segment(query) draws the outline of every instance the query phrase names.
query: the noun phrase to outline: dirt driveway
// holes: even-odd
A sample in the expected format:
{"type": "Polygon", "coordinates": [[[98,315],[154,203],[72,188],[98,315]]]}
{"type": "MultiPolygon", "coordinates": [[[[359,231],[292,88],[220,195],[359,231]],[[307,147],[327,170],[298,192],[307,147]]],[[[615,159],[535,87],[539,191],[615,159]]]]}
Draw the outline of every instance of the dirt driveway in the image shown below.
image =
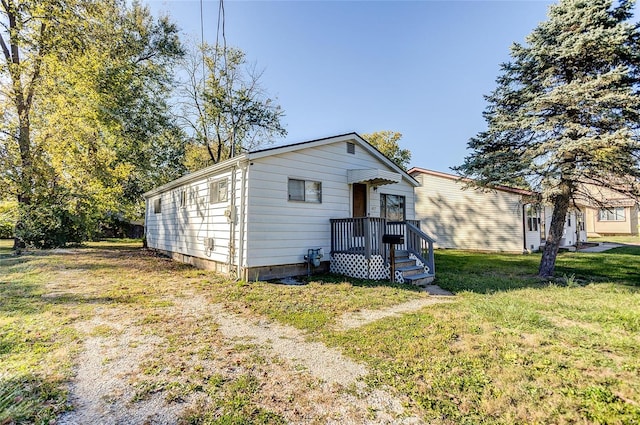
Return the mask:
{"type": "MultiPolygon", "coordinates": [[[[212,302],[199,291],[166,291],[150,304],[140,306],[133,302],[97,306],[89,319],[75,323],[75,328],[83,337],[69,391],[73,409],[60,417],[57,424],[150,424],[207,423],[223,417],[234,418],[249,417],[259,423],[414,424],[423,422],[404,407],[403,400],[387,388],[372,390],[366,383],[367,367],[344,356],[337,350],[316,341],[296,328],[240,312],[224,303],[212,302]]],[[[451,297],[427,297],[377,310],[364,310],[344,315],[335,326],[344,329],[354,329],[385,317],[416,311],[434,304],[451,301],[451,297]]],[[[47,285],[48,297],[75,296],[87,290],[84,286],[68,284],[86,279],[83,269],[66,268],[55,275],[47,285]]],[[[162,284],[171,286],[171,281],[162,284]]]]}

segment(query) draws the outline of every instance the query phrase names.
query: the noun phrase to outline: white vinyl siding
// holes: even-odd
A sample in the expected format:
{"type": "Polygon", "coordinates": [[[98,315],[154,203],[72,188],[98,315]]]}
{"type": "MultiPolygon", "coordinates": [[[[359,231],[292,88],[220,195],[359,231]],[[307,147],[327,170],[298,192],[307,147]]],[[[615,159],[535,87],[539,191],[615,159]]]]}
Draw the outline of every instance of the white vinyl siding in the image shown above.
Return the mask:
{"type": "MultiPolygon", "coordinates": [[[[304,261],[303,257],[309,248],[323,248],[327,259],[330,248],[330,218],[351,218],[351,186],[347,182],[347,169],[379,168],[390,171],[388,167],[363,149],[356,149],[356,155],[346,153],[344,141],[265,157],[252,161],[249,173],[247,232],[247,262],[249,267],[300,263],[304,261]],[[322,203],[288,202],[288,179],[322,182],[322,203]]],[[[379,191],[405,196],[407,219],[414,219],[413,186],[404,180],[398,184],[380,186],[375,192],[372,186],[368,188],[368,212],[371,217],[380,217],[379,191]]]]}
{"type": "MultiPolygon", "coordinates": [[[[147,193],[147,241],[150,248],[179,253],[223,263],[241,264],[245,267],[273,266],[303,263],[308,249],[324,248],[326,262],[330,259],[330,219],[351,217],[352,185],[347,183],[348,169],[379,169],[395,173],[399,172],[357,143],[354,154],[347,153],[344,139],[326,143],[321,142],[290,150],[244,154],[233,160],[199,171],[147,193]],[[304,200],[289,201],[289,184],[291,180],[304,182],[304,200]],[[154,197],[162,197],[162,214],[153,214],[151,208],[154,197]],[[235,253],[231,259],[229,247],[231,230],[235,225],[235,253]],[[180,209],[182,194],[186,189],[188,204],[180,209]],[[209,237],[213,239],[213,250],[207,249],[209,237]],[[232,168],[235,168],[235,192],[233,188],[232,168]],[[221,201],[224,197],[223,185],[228,192],[226,201],[221,201]],[[229,220],[236,220],[234,225],[229,220]]],[[[367,185],[367,214],[372,217],[380,217],[380,192],[404,197],[406,202],[406,219],[415,219],[413,186],[404,175],[402,182],[380,186],[367,185]]],[[[302,193],[300,187],[295,196],[300,199],[302,193]]]]}
{"type": "MultiPolygon", "coordinates": [[[[230,226],[224,214],[229,205],[229,201],[211,203],[210,184],[229,180],[231,174],[229,170],[210,178],[204,177],[196,181],[162,193],[157,198],[161,199],[162,209],[162,214],[147,214],[146,227],[147,244],[151,248],[208,259],[224,263],[228,262],[230,226]],[[208,249],[207,239],[213,239],[213,249],[208,249]],[[183,199],[186,201],[181,207],[183,199]]],[[[239,184],[236,197],[240,195],[239,184]]]]}
{"type": "Polygon", "coordinates": [[[315,203],[322,203],[322,182],[296,179],[288,179],[288,201],[297,201],[315,203]]]}

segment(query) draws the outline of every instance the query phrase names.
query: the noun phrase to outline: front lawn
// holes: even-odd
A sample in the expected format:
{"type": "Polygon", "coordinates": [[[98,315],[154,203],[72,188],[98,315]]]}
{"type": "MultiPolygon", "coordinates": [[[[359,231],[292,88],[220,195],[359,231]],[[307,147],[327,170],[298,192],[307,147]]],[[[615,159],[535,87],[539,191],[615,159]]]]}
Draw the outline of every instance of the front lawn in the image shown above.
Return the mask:
{"type": "Polygon", "coordinates": [[[631,244],[640,245],[640,235],[613,235],[611,236],[589,237],[589,242],[598,242],[596,243],[609,242],[627,244],[631,244]]]}
{"type": "Polygon", "coordinates": [[[107,311],[119,313],[118,321],[143,327],[148,334],[166,341],[163,349],[148,353],[133,376],[140,400],[152,394],[163,394],[168,403],[188,399],[190,395],[207,394],[209,402],[187,412],[190,423],[213,423],[230,418],[240,422],[282,423],[283,413],[293,405],[304,418],[306,406],[296,398],[271,403],[268,410],[259,400],[271,377],[259,371],[266,360],[263,353],[250,344],[224,345],[211,316],[186,317],[175,311],[175,298],[201,298],[245,317],[268,318],[305,330],[309,339],[332,346],[369,367],[370,374],[364,379],[371,388],[386,387],[403,400],[410,412],[433,424],[600,423],[634,424],[640,417],[640,302],[639,247],[626,247],[600,254],[564,253],[558,257],[558,278],[551,283],[535,278],[540,255],[479,254],[456,251],[437,251],[437,284],[458,294],[452,303],[432,305],[413,313],[389,317],[352,330],[341,330],[338,324],[342,314],[378,309],[427,296],[408,286],[322,276],[301,287],[258,282],[238,283],[149,254],[135,240],[123,245],[111,240],[82,248],[38,252],[19,257],[0,255],[0,422],[47,423],[69,407],[67,388],[86,338],[122,334],[118,327],[101,324],[88,332],[80,325],[107,311]],[[205,368],[211,358],[232,362],[228,367],[248,371],[235,380],[205,368]],[[244,387],[241,401],[229,402],[223,394],[235,394],[244,387]]]}

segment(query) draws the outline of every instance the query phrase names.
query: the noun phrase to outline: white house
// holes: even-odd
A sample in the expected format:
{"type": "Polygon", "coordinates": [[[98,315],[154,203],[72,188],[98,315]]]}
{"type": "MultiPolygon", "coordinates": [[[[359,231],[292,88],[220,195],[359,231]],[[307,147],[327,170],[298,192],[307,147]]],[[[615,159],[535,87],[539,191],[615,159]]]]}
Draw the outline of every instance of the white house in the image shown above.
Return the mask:
{"type": "MultiPolygon", "coordinates": [[[[305,274],[309,269],[318,270],[331,270],[352,276],[383,279],[390,277],[389,250],[382,242],[382,235],[393,231],[411,240],[413,245],[405,244],[397,248],[414,249],[419,256],[406,252],[416,262],[399,265],[413,270],[406,275],[433,273],[433,256],[429,257],[429,241],[406,220],[415,220],[414,188],[419,184],[412,177],[355,133],[245,153],[233,158],[189,174],[146,193],[146,241],[148,247],[162,252],[176,259],[202,268],[213,269],[245,280],[266,279],[305,274]],[[419,262],[420,255],[426,255],[425,261],[419,262]]],[[[401,280],[405,275],[396,273],[401,280]]]]}
{"type": "MultiPolygon", "coordinates": [[[[416,189],[416,216],[423,231],[436,237],[435,246],[439,248],[451,248],[483,251],[512,252],[537,251],[546,239],[553,209],[548,206],[543,206],[533,202],[535,193],[521,189],[499,186],[489,191],[481,191],[471,188],[465,189],[466,180],[451,174],[419,168],[412,168],[408,173],[421,184],[416,189]]],[[[579,210],[568,212],[561,246],[575,245],[576,241],[585,242],[586,238],[583,216],[579,210]]]]}

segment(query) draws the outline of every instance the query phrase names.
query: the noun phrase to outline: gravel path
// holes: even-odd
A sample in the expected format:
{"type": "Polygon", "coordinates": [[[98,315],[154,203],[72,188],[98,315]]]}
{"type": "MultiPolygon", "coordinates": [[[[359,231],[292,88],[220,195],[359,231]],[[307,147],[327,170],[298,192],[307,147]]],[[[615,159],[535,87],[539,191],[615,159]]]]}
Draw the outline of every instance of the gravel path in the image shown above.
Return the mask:
{"type": "MultiPolygon", "coordinates": [[[[255,345],[254,352],[271,360],[255,367],[248,363],[234,363],[233,354],[229,355],[226,363],[213,363],[208,365],[223,373],[236,369],[260,374],[262,403],[263,407],[281,415],[290,423],[357,424],[421,424],[421,420],[406,413],[402,401],[384,389],[369,390],[361,379],[369,373],[366,366],[347,358],[337,350],[318,342],[308,342],[304,333],[295,328],[266,320],[234,314],[220,304],[211,304],[204,297],[194,295],[172,299],[171,315],[189,320],[204,320],[218,327],[218,331],[224,339],[219,345],[232,354],[236,345],[255,345]],[[282,401],[288,397],[294,401],[282,401]],[[228,366],[238,364],[239,368],[228,366]]],[[[116,308],[97,308],[93,319],[77,324],[78,331],[87,335],[70,390],[70,401],[76,409],[62,415],[56,423],[64,425],[97,424],[175,424],[186,410],[193,407],[197,401],[197,394],[179,403],[167,402],[162,391],[140,400],[134,399],[137,378],[143,362],[154,356],[154,352],[164,349],[165,338],[148,334],[143,326],[132,323],[133,318],[123,321],[124,314],[116,308]]],[[[375,311],[366,310],[341,318],[340,329],[352,329],[382,318],[419,310],[427,306],[450,301],[448,297],[430,297],[375,311]]]]}
{"type": "Polygon", "coordinates": [[[427,306],[436,304],[447,303],[454,300],[450,297],[432,297],[414,300],[401,304],[396,305],[385,309],[377,310],[364,310],[354,313],[344,315],[338,322],[339,329],[346,330],[357,328],[384,318],[417,311],[427,306]]]}
{"type": "Polygon", "coordinates": [[[112,311],[98,311],[96,316],[90,321],[80,323],[77,327],[79,331],[90,335],[98,329],[110,329],[109,335],[97,336],[89,336],[84,342],[84,351],[80,354],[74,380],[70,387],[70,401],[74,407],[73,411],[65,413],[58,419],[57,424],[64,425],[107,424],[175,424],[182,409],[179,405],[165,403],[162,394],[156,394],[145,400],[132,402],[134,394],[128,376],[137,373],[142,358],[160,348],[163,342],[161,338],[141,334],[139,328],[122,322],[121,316],[112,311]]]}
{"type": "Polygon", "coordinates": [[[315,377],[327,383],[348,386],[367,373],[365,366],[348,359],[335,349],[331,349],[318,342],[307,342],[303,334],[295,328],[263,320],[253,323],[237,315],[226,312],[221,304],[207,304],[203,306],[201,301],[196,298],[190,298],[183,306],[196,310],[203,309],[215,312],[215,319],[219,325],[219,329],[227,339],[242,340],[257,344],[269,346],[274,353],[292,364],[297,368],[302,367],[315,377]]]}

